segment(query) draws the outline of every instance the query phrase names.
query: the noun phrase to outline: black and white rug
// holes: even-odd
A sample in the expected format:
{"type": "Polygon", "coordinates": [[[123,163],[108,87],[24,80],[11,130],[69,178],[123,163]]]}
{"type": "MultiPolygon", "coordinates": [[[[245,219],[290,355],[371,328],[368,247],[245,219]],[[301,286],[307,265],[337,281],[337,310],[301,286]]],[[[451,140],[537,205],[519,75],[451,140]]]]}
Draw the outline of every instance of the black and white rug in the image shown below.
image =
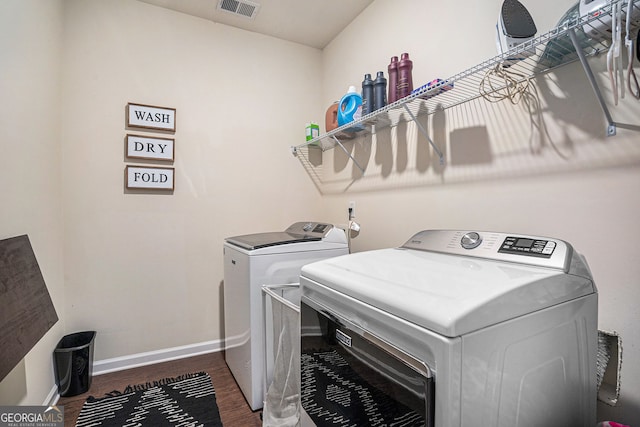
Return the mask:
{"type": "Polygon", "coordinates": [[[89,397],[81,410],[75,427],[104,426],[148,426],[152,427],[167,426],[191,426],[218,427],[222,426],[216,401],[215,392],[210,377],[207,373],[201,372],[182,376],[175,378],[169,378],[142,385],[130,386],[123,392],[113,392],[102,398],[89,397]]]}
{"type": "Polygon", "coordinates": [[[301,398],[302,406],[317,426],[321,427],[330,426],[379,426],[412,427],[425,426],[425,421],[423,416],[397,401],[368,383],[353,370],[342,356],[335,351],[323,351],[319,352],[304,352],[301,356],[301,398]]]}

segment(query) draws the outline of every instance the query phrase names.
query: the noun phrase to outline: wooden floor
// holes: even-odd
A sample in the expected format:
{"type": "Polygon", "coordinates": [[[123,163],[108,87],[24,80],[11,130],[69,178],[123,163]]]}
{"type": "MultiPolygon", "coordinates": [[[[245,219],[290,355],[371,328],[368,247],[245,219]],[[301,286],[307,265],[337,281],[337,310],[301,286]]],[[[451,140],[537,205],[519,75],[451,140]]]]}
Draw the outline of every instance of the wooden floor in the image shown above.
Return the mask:
{"type": "Polygon", "coordinates": [[[73,427],[84,402],[88,396],[101,397],[114,390],[123,392],[127,385],[134,385],[195,372],[206,372],[210,375],[216,394],[216,399],[222,422],[225,427],[256,427],[261,426],[260,411],[252,412],[227,366],[224,360],[223,353],[219,352],[142,367],[101,375],[93,376],[90,390],[86,393],[77,396],[60,398],[58,405],[64,405],[65,427],[73,427]]]}

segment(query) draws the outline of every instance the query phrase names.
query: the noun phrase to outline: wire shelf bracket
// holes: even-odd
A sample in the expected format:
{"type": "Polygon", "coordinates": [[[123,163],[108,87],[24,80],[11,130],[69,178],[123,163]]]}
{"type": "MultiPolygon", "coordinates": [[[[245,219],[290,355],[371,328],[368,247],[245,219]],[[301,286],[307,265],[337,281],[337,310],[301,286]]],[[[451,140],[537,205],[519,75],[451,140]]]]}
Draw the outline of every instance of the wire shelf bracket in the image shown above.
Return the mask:
{"type": "Polygon", "coordinates": [[[361,171],[362,175],[364,175],[364,169],[344,146],[340,141],[335,135],[331,135],[331,136],[339,147],[343,150],[346,155],[353,161],[357,168],[361,171]]]}
{"type": "Polygon", "coordinates": [[[608,124],[607,129],[607,136],[612,136],[616,135],[616,124],[613,120],[610,112],[605,102],[594,75],[586,57],[583,52],[579,42],[575,33],[575,29],[571,28],[568,32],[570,38],[576,50],[577,55],[599,103],[604,114],[608,124]]]}
{"type": "Polygon", "coordinates": [[[440,165],[444,165],[444,157],[442,153],[430,137],[429,134],[406,104],[403,105],[405,110],[409,115],[415,123],[420,131],[426,138],[434,150],[437,154],[439,158],[440,165]]]}

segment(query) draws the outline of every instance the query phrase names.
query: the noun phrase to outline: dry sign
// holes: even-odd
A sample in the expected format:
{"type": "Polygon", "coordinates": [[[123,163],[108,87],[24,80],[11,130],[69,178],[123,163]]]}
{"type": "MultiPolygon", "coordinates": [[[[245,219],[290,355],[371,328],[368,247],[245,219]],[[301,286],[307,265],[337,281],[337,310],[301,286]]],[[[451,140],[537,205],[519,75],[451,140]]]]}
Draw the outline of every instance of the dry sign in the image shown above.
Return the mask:
{"type": "Polygon", "coordinates": [[[127,108],[127,126],[130,127],[171,131],[175,132],[176,126],[175,118],[176,114],[176,110],[173,108],[169,108],[153,106],[141,104],[128,103],[127,108]]]}
{"type": "Polygon", "coordinates": [[[127,157],[131,158],[168,161],[174,161],[174,149],[175,139],[151,137],[144,136],[127,134],[127,157]]]}
{"type": "Polygon", "coordinates": [[[139,189],[162,190],[174,190],[174,168],[149,167],[133,166],[126,166],[125,175],[127,185],[127,189],[139,189]]]}

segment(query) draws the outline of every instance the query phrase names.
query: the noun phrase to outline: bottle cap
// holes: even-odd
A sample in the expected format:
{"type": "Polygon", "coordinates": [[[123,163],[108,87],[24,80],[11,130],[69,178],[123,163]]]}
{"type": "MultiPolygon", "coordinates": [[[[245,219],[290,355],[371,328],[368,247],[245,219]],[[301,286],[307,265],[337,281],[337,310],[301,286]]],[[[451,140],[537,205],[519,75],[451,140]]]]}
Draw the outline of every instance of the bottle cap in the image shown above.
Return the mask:
{"type": "Polygon", "coordinates": [[[350,85],[347,93],[357,93],[357,91],[356,87],[352,85],[351,87],[350,85]]]}

